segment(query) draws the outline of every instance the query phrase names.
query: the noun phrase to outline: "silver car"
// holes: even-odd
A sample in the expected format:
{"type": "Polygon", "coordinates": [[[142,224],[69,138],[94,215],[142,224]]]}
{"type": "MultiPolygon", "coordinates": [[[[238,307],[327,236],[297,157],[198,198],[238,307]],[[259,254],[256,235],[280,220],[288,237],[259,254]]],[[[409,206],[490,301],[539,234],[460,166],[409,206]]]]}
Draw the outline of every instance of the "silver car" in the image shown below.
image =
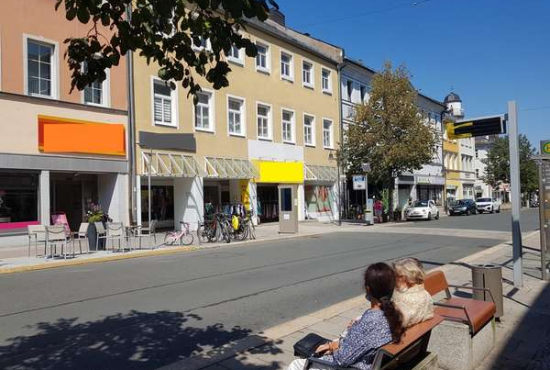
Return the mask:
{"type": "Polygon", "coordinates": [[[476,201],[477,209],[478,213],[485,213],[483,212],[492,213],[500,213],[500,202],[492,198],[477,198],[476,201]]]}

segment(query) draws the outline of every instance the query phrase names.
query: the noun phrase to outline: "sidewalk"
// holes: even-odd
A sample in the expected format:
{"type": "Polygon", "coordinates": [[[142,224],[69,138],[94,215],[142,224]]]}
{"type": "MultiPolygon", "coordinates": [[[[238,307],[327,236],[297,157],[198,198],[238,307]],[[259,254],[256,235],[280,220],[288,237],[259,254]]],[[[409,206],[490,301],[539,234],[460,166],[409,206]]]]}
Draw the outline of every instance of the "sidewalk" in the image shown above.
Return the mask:
{"type": "MultiPolygon", "coordinates": [[[[141,250],[127,250],[123,252],[99,251],[87,254],[76,253],[75,257],[67,256],[67,261],[62,258],[46,259],[40,256],[36,258],[34,245],[31,249],[31,258],[28,257],[28,245],[5,248],[0,248],[0,274],[70,266],[151,256],[171,254],[209,248],[218,248],[226,246],[233,246],[237,244],[255,243],[324,234],[336,232],[346,232],[361,231],[391,225],[387,224],[366,227],[365,224],[354,224],[343,223],[341,227],[335,223],[327,222],[308,221],[299,223],[299,234],[278,234],[278,223],[265,224],[256,227],[256,239],[237,242],[233,241],[229,244],[224,242],[198,244],[197,234],[194,234],[194,244],[186,247],[182,246],[172,247],[164,246],[152,249],[152,246],[161,244],[165,233],[157,233],[157,243],[153,242],[152,238],[144,237],[141,250]]],[[[39,253],[43,253],[43,246],[39,247],[39,253]]]]}
{"type": "MultiPolygon", "coordinates": [[[[471,284],[470,264],[493,263],[501,264],[503,268],[504,315],[497,325],[497,342],[494,349],[477,370],[541,370],[550,369],[550,284],[540,281],[540,250],[538,232],[524,235],[524,286],[520,289],[514,288],[512,281],[512,251],[509,243],[504,243],[461,260],[440,267],[445,273],[450,283],[460,285],[471,284]]],[[[308,333],[314,332],[326,337],[337,337],[350,320],[363,312],[368,307],[362,295],[303,317],[298,318],[237,342],[230,343],[220,348],[216,348],[191,358],[164,367],[160,370],[197,370],[201,369],[214,370],[275,370],[284,369],[294,359],[292,345],[308,333]]],[[[466,291],[457,293],[464,297],[466,291]]]]}

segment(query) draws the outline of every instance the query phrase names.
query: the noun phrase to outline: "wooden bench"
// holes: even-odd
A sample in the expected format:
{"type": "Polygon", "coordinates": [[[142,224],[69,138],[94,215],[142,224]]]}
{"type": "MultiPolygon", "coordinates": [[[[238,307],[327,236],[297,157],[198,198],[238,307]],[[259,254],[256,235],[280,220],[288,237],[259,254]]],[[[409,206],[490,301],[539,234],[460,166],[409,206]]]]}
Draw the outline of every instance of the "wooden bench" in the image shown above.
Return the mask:
{"type": "MultiPolygon", "coordinates": [[[[432,329],[442,322],[444,318],[438,315],[434,315],[434,318],[415,325],[407,329],[402,338],[401,343],[390,343],[378,349],[373,361],[372,370],[397,369],[402,365],[409,364],[422,361],[426,357],[428,345],[432,329]]],[[[314,364],[316,363],[329,368],[340,370],[357,370],[353,368],[341,368],[330,362],[317,358],[310,358],[309,361],[314,364]]]]}
{"type": "Polygon", "coordinates": [[[449,285],[443,272],[441,271],[433,271],[426,275],[424,283],[426,290],[433,296],[445,291],[446,298],[434,303],[435,307],[434,312],[448,320],[460,322],[468,325],[470,329],[470,333],[472,337],[476,334],[493,319],[496,312],[496,307],[491,292],[485,288],[479,288],[468,286],[449,285]],[[450,292],[449,288],[488,291],[493,302],[489,302],[467,298],[453,297],[450,292]]]}

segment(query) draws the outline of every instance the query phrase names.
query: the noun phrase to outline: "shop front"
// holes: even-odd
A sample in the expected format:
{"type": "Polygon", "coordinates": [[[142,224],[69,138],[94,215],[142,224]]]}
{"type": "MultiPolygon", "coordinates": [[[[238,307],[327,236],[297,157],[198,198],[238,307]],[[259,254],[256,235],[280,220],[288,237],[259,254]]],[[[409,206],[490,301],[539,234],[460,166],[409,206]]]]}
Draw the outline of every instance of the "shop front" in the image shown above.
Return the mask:
{"type": "Polygon", "coordinates": [[[416,199],[421,200],[433,200],[437,206],[443,206],[443,193],[445,181],[444,177],[433,176],[415,175],[416,189],[416,199]]]}
{"type": "Polygon", "coordinates": [[[305,219],[315,219],[319,221],[326,221],[337,220],[339,216],[338,211],[338,188],[337,184],[338,174],[336,167],[310,165],[306,164],[304,167],[305,171],[304,197],[305,205],[305,219]]]}
{"type": "Polygon", "coordinates": [[[10,231],[19,231],[26,228],[29,225],[40,224],[39,220],[40,206],[39,202],[40,172],[36,171],[0,170],[0,233],[6,233],[10,231]]]}

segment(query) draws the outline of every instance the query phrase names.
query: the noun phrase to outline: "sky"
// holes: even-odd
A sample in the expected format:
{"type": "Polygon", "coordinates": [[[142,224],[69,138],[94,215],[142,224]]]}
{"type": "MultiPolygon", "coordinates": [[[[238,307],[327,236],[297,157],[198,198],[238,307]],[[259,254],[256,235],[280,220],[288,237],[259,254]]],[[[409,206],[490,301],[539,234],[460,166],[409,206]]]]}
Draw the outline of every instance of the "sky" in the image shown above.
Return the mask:
{"type": "Polygon", "coordinates": [[[412,82],[421,93],[441,101],[452,90],[462,97],[466,118],[506,113],[508,100],[517,101],[519,131],[527,135],[533,145],[538,149],[540,140],[550,138],[550,0],[276,0],[286,18],[287,26],[344,48],[348,57],[362,60],[364,64],[376,70],[381,69],[385,60],[406,66],[412,75],[412,82]]]}

